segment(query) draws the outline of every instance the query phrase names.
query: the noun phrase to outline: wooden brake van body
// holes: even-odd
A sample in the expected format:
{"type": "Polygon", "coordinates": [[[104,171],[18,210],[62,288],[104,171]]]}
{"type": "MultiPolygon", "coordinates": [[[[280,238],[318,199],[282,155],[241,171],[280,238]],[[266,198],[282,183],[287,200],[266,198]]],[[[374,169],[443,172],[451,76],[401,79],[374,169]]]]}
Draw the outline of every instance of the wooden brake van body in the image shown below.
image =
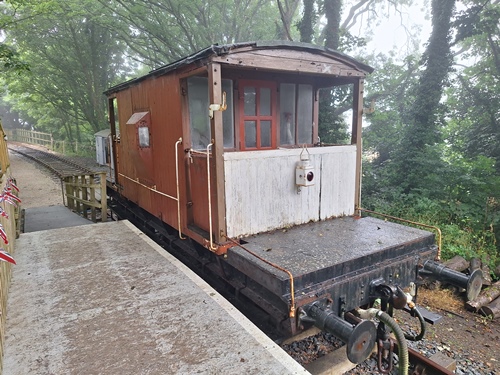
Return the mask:
{"type": "Polygon", "coordinates": [[[360,198],[361,134],[363,99],[363,78],[373,70],[364,64],[338,52],[300,43],[270,42],[251,42],[228,45],[215,45],[138,78],[113,87],[107,91],[113,147],[114,183],[119,194],[190,238],[219,254],[225,251],[227,240],[277,229],[354,214],[360,198]],[[352,89],[352,108],[351,139],[348,144],[328,146],[321,144],[318,134],[319,89],[346,85],[352,89]]]}

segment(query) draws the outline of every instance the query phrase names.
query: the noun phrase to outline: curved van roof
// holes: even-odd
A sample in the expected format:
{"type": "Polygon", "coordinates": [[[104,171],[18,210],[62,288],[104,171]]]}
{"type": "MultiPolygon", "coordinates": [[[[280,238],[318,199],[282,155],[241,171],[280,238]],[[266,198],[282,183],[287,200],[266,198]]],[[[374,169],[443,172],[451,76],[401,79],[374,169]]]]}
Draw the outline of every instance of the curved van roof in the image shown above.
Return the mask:
{"type": "MultiPolygon", "coordinates": [[[[215,44],[181,59],[156,69],[145,75],[125,82],[112,87],[103,93],[107,95],[120,91],[149,78],[166,74],[171,71],[200,61],[205,59],[210,60],[214,60],[218,59],[222,64],[231,60],[223,58],[229,55],[236,55],[251,51],[280,50],[294,51],[297,53],[307,53],[320,56],[329,60],[334,61],[357,71],[359,76],[364,76],[372,72],[373,68],[351,57],[340,52],[323,47],[305,43],[285,41],[261,41],[257,42],[246,42],[222,45],[215,44]]],[[[330,71],[322,72],[317,71],[318,74],[335,74],[330,71]]],[[[258,62],[254,67],[258,67],[258,62]]],[[[274,69],[280,69],[279,67],[274,69]]]]}

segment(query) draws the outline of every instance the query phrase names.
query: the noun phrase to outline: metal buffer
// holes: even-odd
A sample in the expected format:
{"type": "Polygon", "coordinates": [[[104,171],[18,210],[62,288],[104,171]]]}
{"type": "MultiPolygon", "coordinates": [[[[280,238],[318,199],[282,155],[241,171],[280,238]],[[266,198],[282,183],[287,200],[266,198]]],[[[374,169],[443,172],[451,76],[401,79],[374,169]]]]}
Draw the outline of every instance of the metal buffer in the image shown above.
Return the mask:
{"type": "Polygon", "coordinates": [[[303,306],[302,309],[306,316],[301,317],[302,320],[313,322],[316,327],[324,331],[334,335],[346,343],[347,358],[356,365],[366,359],[370,354],[374,347],[377,333],[376,328],[373,322],[368,320],[362,320],[358,325],[354,326],[341,318],[335,315],[333,311],[326,306],[316,302],[309,305],[303,306]]]}
{"type": "Polygon", "coordinates": [[[443,265],[429,260],[424,263],[423,268],[419,273],[423,276],[430,276],[438,280],[450,283],[451,284],[466,289],[466,294],[469,301],[475,299],[481,291],[483,280],[483,275],[481,270],[479,269],[474,270],[469,276],[462,274],[461,272],[455,271],[443,265]]]}

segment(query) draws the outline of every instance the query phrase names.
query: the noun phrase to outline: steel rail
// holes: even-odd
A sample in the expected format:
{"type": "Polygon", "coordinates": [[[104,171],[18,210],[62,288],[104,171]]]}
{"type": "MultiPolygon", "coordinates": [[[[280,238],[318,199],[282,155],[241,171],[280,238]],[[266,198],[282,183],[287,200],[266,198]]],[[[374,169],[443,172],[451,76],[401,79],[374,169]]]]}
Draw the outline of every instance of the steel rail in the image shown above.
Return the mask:
{"type": "MultiPolygon", "coordinates": [[[[454,375],[454,372],[451,371],[428,358],[412,348],[408,348],[408,352],[410,360],[410,364],[414,364],[415,368],[412,373],[412,375],[454,375]]],[[[397,350],[397,343],[394,343],[395,350],[397,350]]]]}
{"type": "Polygon", "coordinates": [[[36,149],[24,145],[22,146],[16,146],[16,148],[8,147],[10,150],[30,159],[50,170],[55,175],[61,179],[70,176],[86,174],[94,174],[97,172],[68,159],[51,153],[36,149]]]}

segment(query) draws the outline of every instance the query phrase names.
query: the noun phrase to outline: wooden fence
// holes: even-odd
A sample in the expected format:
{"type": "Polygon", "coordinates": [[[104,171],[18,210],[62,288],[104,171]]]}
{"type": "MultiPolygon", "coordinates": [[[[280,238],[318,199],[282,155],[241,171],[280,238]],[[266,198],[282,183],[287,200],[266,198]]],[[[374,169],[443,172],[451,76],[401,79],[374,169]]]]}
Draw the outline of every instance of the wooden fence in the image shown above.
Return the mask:
{"type": "Polygon", "coordinates": [[[52,134],[35,131],[31,130],[19,129],[10,129],[6,130],[8,138],[13,141],[43,146],[48,148],[52,150],[54,145],[54,140],[52,134]]]}
{"type": "MultiPolygon", "coordinates": [[[[67,177],[63,181],[65,187],[64,192],[66,199],[66,206],[81,215],[95,222],[97,222],[98,210],[102,211],[102,216],[101,220],[106,221],[106,212],[107,208],[106,197],[106,173],[100,173],[67,177]],[[96,181],[102,181],[97,184],[96,181]],[[99,198],[104,196],[104,199],[99,198]]],[[[90,154],[95,158],[95,144],[89,143],[80,143],[76,142],[72,143],[64,141],[57,141],[53,139],[52,134],[22,129],[7,129],[5,131],[9,140],[17,142],[39,145],[60,153],[65,154],[71,151],[77,153],[84,155],[90,154]]],[[[0,159],[2,166],[4,161],[0,159]]]]}
{"type": "MultiPolygon", "coordinates": [[[[19,208],[15,205],[11,205],[4,201],[0,205],[2,209],[8,217],[4,216],[0,216],[0,223],[8,241],[8,245],[0,239],[0,247],[15,257],[15,239],[19,234],[19,208]]],[[[7,312],[7,300],[11,277],[11,264],[1,260],[0,265],[0,373],[2,372],[2,368],[5,338],[5,328],[7,312]]],[[[9,184],[9,179],[11,176],[10,165],[6,141],[5,140],[5,134],[0,123],[0,193],[5,191],[9,184]]]]}
{"type": "Polygon", "coordinates": [[[99,219],[104,222],[107,220],[107,204],[106,181],[106,172],[99,172],[99,173],[65,177],[64,182],[66,202],[66,206],[80,215],[97,223],[99,210],[101,216],[99,219]]]}
{"type": "Polygon", "coordinates": [[[64,154],[69,154],[73,153],[79,155],[95,157],[95,142],[91,141],[87,142],[80,142],[76,141],[72,142],[61,140],[54,140],[54,139],[51,133],[45,133],[31,130],[19,129],[5,129],[5,133],[10,141],[25,143],[42,146],[52,151],[55,151],[64,154]]]}

